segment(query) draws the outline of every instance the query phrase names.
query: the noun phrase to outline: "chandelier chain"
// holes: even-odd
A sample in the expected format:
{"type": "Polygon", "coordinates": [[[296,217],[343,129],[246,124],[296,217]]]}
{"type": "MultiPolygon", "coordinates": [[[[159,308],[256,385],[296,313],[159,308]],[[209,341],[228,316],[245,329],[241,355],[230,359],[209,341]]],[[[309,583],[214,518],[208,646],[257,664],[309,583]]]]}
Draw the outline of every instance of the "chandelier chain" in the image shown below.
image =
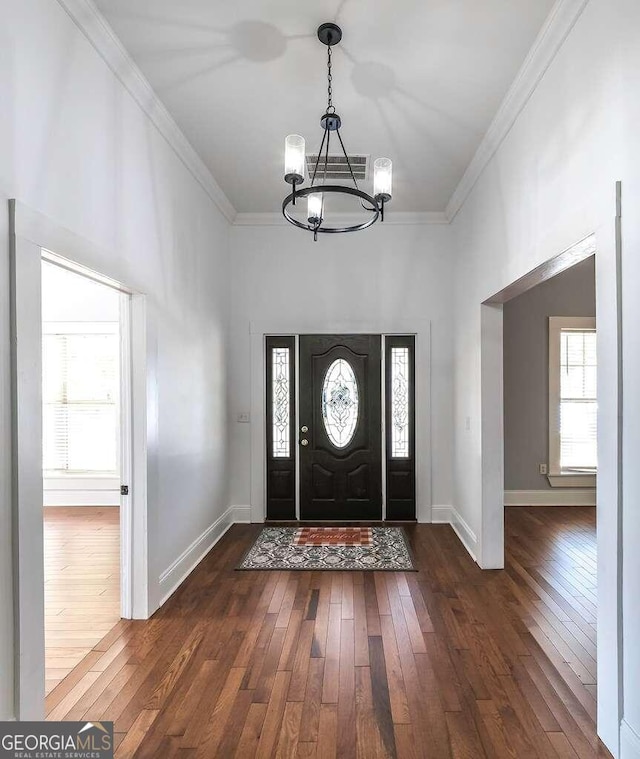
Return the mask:
{"type": "Polygon", "coordinates": [[[327,72],[327,77],[328,85],[327,90],[328,98],[327,109],[327,113],[332,112],[336,112],[332,102],[332,49],[330,44],[328,47],[327,72]]]}

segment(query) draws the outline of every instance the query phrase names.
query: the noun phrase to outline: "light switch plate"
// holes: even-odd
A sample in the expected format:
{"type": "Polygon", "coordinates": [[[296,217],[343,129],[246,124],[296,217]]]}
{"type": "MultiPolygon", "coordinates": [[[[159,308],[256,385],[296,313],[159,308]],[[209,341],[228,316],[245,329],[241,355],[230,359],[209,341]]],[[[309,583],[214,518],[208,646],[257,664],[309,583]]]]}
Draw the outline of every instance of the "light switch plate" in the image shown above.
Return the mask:
{"type": "Polygon", "coordinates": [[[250,413],[248,412],[239,412],[237,415],[237,422],[240,423],[250,423],[250,413]]]}

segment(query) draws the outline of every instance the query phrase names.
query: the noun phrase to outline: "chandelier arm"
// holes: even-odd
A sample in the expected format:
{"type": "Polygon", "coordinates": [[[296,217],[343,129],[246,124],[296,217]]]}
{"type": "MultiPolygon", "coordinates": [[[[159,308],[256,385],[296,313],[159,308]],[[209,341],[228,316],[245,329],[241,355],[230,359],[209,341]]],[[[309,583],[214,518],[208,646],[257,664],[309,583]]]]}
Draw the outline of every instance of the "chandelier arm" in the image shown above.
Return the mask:
{"type": "Polygon", "coordinates": [[[325,141],[329,129],[325,126],[325,128],[323,136],[316,160],[314,168],[313,175],[311,181],[311,187],[314,184],[318,167],[325,141]]]}
{"type": "Polygon", "coordinates": [[[325,160],[323,176],[323,184],[326,184],[327,176],[326,178],[327,170],[329,153],[330,137],[330,130],[327,130],[327,140],[326,145],[325,160]]]}
{"type": "MultiPolygon", "coordinates": [[[[327,127],[326,131],[326,144],[325,161],[323,175],[323,186],[326,186],[326,179],[330,141],[330,131],[327,127]]],[[[324,193],[322,193],[321,200],[321,206],[320,215],[314,230],[314,241],[317,241],[317,234],[320,229],[321,228],[324,216],[324,206],[325,198],[324,193]]]]}
{"type": "Polygon", "coordinates": [[[339,127],[336,131],[346,160],[349,168],[350,174],[356,188],[359,189],[358,185],[351,163],[343,142],[340,132],[339,127]]]}

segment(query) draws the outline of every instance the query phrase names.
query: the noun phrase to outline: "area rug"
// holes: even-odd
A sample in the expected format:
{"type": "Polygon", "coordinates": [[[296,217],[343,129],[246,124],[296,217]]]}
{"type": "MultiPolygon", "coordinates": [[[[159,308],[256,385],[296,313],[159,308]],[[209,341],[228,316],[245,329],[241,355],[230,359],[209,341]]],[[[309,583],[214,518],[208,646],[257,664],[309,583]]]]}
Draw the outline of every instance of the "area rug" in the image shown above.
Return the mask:
{"type": "Polygon", "coordinates": [[[323,527],[265,527],[238,566],[238,570],[288,570],[415,571],[404,530],[400,527],[369,527],[365,528],[323,527]]]}

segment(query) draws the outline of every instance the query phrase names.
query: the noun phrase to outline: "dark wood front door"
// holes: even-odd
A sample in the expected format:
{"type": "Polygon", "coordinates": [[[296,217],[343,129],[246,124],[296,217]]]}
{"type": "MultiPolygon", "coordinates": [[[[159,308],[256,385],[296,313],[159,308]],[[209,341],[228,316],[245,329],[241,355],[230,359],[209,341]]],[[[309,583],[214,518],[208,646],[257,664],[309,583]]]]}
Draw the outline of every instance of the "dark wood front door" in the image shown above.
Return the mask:
{"type": "Polygon", "coordinates": [[[298,441],[300,448],[300,518],[304,520],[378,520],[382,518],[381,440],[381,337],[377,335],[301,335],[299,347],[299,414],[298,441]]]}

